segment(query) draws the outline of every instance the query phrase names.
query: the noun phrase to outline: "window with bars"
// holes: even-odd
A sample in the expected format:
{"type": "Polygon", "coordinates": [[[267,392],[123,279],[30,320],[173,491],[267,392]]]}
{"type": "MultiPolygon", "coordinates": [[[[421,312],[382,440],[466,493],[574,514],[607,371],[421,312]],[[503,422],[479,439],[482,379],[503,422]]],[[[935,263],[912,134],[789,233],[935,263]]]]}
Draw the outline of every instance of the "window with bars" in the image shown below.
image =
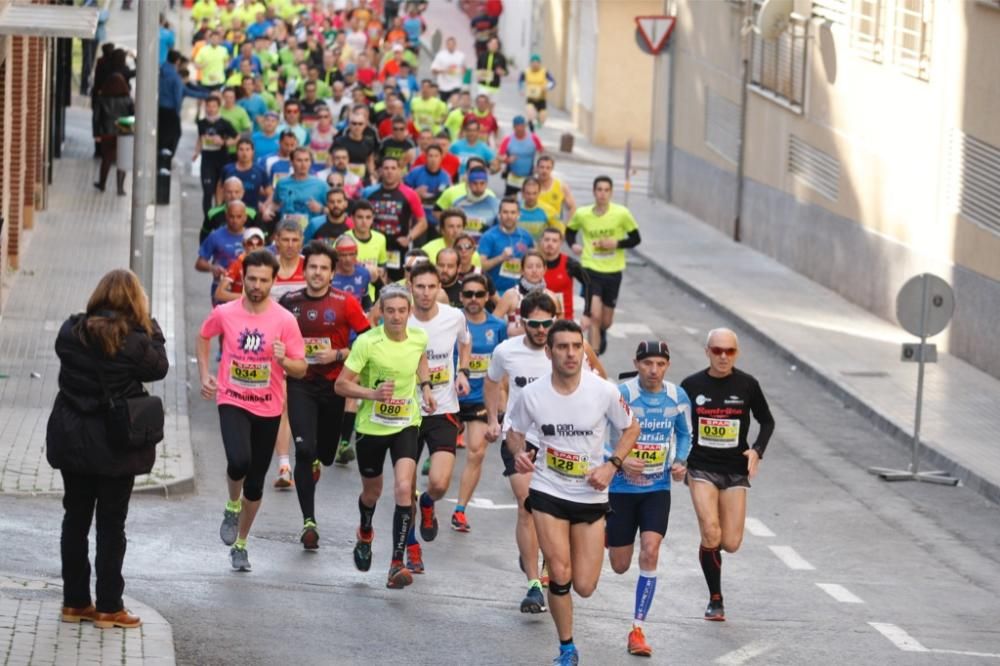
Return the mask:
{"type": "Polygon", "coordinates": [[[925,80],[929,79],[931,27],[933,0],[896,0],[894,11],[893,42],[893,60],[902,71],[917,78],[925,80]]]}
{"type": "Polygon", "coordinates": [[[752,42],[750,82],[751,89],[798,113],[802,113],[804,108],[806,85],[805,86],[808,30],[809,19],[793,14],[785,31],[772,41],[764,40],[757,32],[752,33],[752,42]]]}
{"type": "Polygon", "coordinates": [[[885,9],[883,0],[851,0],[850,25],[850,39],[851,47],[861,56],[877,62],[883,62],[883,45],[884,17],[885,9]]]}

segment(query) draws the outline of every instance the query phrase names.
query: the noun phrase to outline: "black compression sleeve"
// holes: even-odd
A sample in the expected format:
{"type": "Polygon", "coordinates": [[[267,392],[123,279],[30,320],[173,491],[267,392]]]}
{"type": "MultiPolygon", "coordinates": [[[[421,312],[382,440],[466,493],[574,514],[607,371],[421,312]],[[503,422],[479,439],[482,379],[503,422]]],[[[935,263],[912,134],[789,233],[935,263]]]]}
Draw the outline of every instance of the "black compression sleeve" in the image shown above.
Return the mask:
{"type": "Polygon", "coordinates": [[[571,257],[568,256],[566,264],[567,271],[570,276],[585,285],[589,285],[590,281],[590,277],[588,273],[584,271],[580,263],[571,257]]]}
{"type": "Polygon", "coordinates": [[[577,234],[576,230],[571,229],[567,228],[565,234],[567,243],[571,248],[576,242],[576,238],[577,234]]]}
{"type": "Polygon", "coordinates": [[[759,385],[755,381],[755,389],[749,406],[754,417],[759,422],[759,434],[752,448],[757,452],[759,457],[762,459],[767,446],[775,428],[775,422],[765,397],[759,385]]]}
{"type": "Polygon", "coordinates": [[[635,229],[627,233],[629,234],[626,239],[619,240],[617,244],[618,249],[626,249],[635,247],[639,245],[641,241],[639,230],[635,229]]]}

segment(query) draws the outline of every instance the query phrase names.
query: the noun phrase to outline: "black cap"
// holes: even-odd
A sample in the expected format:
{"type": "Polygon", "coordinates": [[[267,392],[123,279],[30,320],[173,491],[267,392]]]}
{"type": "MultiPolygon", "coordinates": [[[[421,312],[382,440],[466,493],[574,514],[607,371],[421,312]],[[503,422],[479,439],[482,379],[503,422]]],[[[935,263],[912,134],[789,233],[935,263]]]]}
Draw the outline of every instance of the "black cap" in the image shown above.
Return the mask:
{"type": "Polygon", "coordinates": [[[651,340],[647,340],[639,343],[635,353],[635,360],[641,360],[649,357],[658,356],[670,360],[670,354],[668,346],[665,341],[651,340]]]}

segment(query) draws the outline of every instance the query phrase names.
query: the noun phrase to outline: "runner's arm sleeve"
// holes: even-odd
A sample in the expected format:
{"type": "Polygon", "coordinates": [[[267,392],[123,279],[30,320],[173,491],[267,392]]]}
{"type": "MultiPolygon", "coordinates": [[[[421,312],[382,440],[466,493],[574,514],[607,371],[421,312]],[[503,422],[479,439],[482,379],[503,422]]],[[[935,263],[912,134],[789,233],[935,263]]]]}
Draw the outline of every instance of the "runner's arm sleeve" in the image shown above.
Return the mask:
{"type": "Polygon", "coordinates": [[[566,266],[568,274],[585,286],[589,285],[590,281],[590,277],[588,273],[584,271],[579,261],[571,257],[568,257],[566,266]]]}
{"type": "Polygon", "coordinates": [[[633,229],[628,232],[627,238],[616,241],[618,249],[626,249],[635,247],[639,245],[641,241],[640,234],[638,229],[633,229]]]}
{"type": "MultiPolygon", "coordinates": [[[[570,227],[568,225],[565,234],[567,244],[572,247],[576,242],[577,230],[570,227]]],[[[572,225],[572,219],[570,223],[572,225]]]]}
{"type": "Polygon", "coordinates": [[[764,453],[775,428],[775,421],[770,411],[768,403],[758,382],[754,379],[753,391],[749,405],[754,418],[758,421],[759,427],[758,437],[752,447],[757,453],[760,459],[763,459],[764,453]]]}
{"type": "Polygon", "coordinates": [[[552,90],[556,85],[556,79],[552,76],[551,72],[546,71],[547,89],[552,90]]]}
{"type": "Polygon", "coordinates": [[[685,391],[678,386],[678,394],[677,403],[679,410],[678,414],[674,417],[674,431],[676,434],[676,446],[675,461],[685,463],[690,453],[692,444],[691,429],[691,407],[689,399],[685,391]]]}

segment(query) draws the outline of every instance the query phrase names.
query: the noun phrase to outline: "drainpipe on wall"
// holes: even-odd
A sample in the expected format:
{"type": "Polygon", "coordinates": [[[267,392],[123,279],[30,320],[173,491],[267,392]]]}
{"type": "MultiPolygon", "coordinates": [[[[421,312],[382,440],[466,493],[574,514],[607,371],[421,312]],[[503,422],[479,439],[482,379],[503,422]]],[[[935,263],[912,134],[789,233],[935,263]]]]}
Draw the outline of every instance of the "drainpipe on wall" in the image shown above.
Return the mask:
{"type": "Polygon", "coordinates": [[[741,29],[742,61],[742,71],[740,123],[736,180],[735,212],[733,230],[733,240],[741,243],[741,220],[743,204],[744,178],[746,146],[746,136],[748,93],[750,78],[750,59],[752,46],[753,6],[753,0],[744,0],[744,17],[741,29]]]}

